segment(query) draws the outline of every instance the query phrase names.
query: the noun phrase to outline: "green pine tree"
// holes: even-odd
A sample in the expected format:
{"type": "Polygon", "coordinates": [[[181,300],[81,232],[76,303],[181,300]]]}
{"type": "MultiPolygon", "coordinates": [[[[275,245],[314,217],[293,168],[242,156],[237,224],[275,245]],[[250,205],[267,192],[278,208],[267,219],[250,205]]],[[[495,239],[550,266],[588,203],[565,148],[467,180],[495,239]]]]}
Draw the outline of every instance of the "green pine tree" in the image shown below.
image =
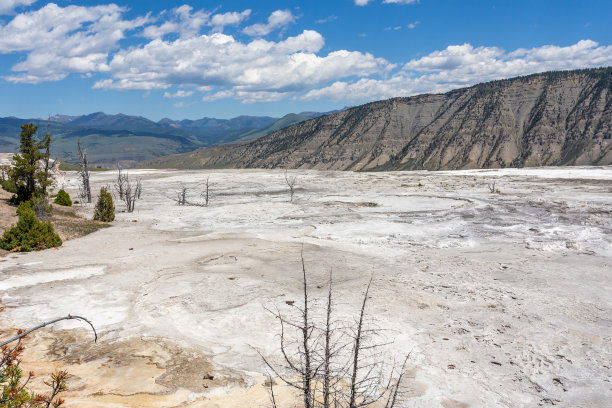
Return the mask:
{"type": "Polygon", "coordinates": [[[19,154],[13,156],[14,163],[11,173],[11,178],[17,186],[17,196],[13,198],[13,202],[18,203],[29,200],[34,194],[39,187],[44,194],[46,187],[50,184],[48,170],[49,149],[51,141],[50,135],[46,134],[41,141],[36,140],[35,134],[38,128],[33,123],[21,125],[19,154]],[[40,165],[44,165],[44,169],[40,169],[40,165]],[[44,153],[39,151],[44,149],[44,153]]]}
{"type": "Polygon", "coordinates": [[[113,221],[115,217],[115,209],[111,194],[108,191],[104,186],[100,190],[99,198],[94,210],[94,215],[93,219],[98,221],[109,222],[113,221]]]}

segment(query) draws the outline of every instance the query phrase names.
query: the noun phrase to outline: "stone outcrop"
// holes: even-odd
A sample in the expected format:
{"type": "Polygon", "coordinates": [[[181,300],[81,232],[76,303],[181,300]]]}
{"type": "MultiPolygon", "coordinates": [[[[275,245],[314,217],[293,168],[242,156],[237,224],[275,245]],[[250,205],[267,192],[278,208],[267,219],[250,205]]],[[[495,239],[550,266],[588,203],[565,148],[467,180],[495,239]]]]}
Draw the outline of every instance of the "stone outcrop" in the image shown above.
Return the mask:
{"type": "Polygon", "coordinates": [[[152,167],[227,168],[291,168],[345,170],[402,170],[423,169],[434,170],[536,166],[591,165],[612,165],[612,68],[546,73],[486,83],[437,95],[423,95],[376,102],[299,123],[247,144],[201,150],[148,162],[152,167]]]}

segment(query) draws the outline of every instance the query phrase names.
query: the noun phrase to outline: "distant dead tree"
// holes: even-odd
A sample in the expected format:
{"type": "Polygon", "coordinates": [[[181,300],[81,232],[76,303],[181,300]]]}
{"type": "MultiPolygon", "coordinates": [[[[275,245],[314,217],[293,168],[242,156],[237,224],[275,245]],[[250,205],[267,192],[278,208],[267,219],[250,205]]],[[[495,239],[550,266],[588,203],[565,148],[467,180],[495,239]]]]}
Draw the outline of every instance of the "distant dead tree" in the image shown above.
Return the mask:
{"type": "Polygon", "coordinates": [[[294,201],[293,200],[295,192],[295,184],[297,180],[297,176],[289,176],[287,172],[287,170],[285,170],[285,179],[286,183],[289,188],[290,192],[290,201],[294,201]]]}
{"type": "Polygon", "coordinates": [[[205,188],[203,192],[201,193],[201,197],[203,197],[205,201],[205,206],[207,207],[209,203],[210,195],[210,189],[209,176],[207,176],[205,183],[205,188]]]}
{"type": "Polygon", "coordinates": [[[494,182],[488,184],[487,186],[491,194],[492,193],[498,193],[500,192],[499,189],[496,188],[496,181],[492,181],[494,182]]]}
{"type": "Polygon", "coordinates": [[[0,181],[6,181],[9,177],[9,176],[11,169],[11,165],[7,164],[3,164],[5,165],[0,165],[0,181]]]}
{"type": "Polygon", "coordinates": [[[47,195],[47,188],[52,183],[49,171],[53,167],[53,163],[50,163],[50,147],[51,139],[49,118],[47,122],[47,131],[43,139],[43,144],[45,148],[45,152],[42,157],[43,157],[43,166],[44,170],[41,174],[42,178],[40,181],[40,184],[42,188],[42,195],[45,196],[47,195]]]}
{"type": "MultiPolygon", "coordinates": [[[[313,301],[309,297],[306,269],[302,255],[302,276],[303,298],[298,306],[288,302],[294,308],[293,317],[288,317],[278,309],[270,311],[280,323],[280,352],[282,363],[277,365],[258,352],[269,370],[286,385],[296,389],[302,397],[304,408],[348,408],[369,407],[374,405],[392,408],[401,401],[405,393],[402,384],[409,355],[405,357],[399,369],[385,366],[381,348],[388,343],[378,340],[381,330],[365,327],[366,309],[372,279],[368,283],[358,317],[354,325],[348,326],[335,319],[333,313],[334,307],[332,274],[330,270],[326,303],[323,319],[314,319],[312,312],[313,301]]],[[[272,374],[268,374],[267,386],[273,407],[277,408],[272,374]]]]}
{"type": "Polygon", "coordinates": [[[177,193],[177,197],[172,199],[179,205],[182,206],[192,206],[207,207],[209,203],[211,196],[210,184],[209,177],[207,177],[204,186],[204,190],[200,193],[200,197],[204,199],[205,202],[189,201],[187,197],[189,192],[189,188],[183,185],[177,193]]]}
{"type": "Polygon", "coordinates": [[[141,198],[142,188],[141,179],[139,178],[136,179],[135,184],[130,180],[128,172],[123,173],[123,169],[119,167],[117,180],[115,184],[115,188],[119,196],[120,200],[124,202],[129,213],[133,212],[136,200],[141,198]]]}
{"type": "Polygon", "coordinates": [[[118,176],[116,181],[114,185],[114,187],[118,194],[121,201],[125,200],[124,199],[125,183],[126,179],[124,178],[125,174],[122,173],[123,169],[118,165],[118,176]]]}
{"type": "Polygon", "coordinates": [[[79,177],[81,181],[81,185],[79,187],[79,196],[82,202],[87,201],[87,203],[92,203],[90,184],[89,177],[86,151],[81,148],[80,139],[77,142],[78,151],[80,160],[80,172],[79,177]]]}
{"type": "Polygon", "coordinates": [[[187,203],[187,196],[188,188],[184,186],[183,186],[179,192],[177,194],[177,199],[175,200],[177,203],[177,205],[186,205],[187,203]]]}

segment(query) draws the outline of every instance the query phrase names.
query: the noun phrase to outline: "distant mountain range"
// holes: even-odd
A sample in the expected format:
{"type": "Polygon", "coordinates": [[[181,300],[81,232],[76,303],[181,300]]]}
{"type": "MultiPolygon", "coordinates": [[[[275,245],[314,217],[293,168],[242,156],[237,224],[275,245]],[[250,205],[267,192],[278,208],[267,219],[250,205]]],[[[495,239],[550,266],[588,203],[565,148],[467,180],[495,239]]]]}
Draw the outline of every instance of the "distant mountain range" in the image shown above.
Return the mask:
{"type": "Polygon", "coordinates": [[[229,119],[204,118],[196,120],[173,120],[166,118],[156,122],[143,117],[120,114],[110,115],[100,112],[79,116],[55,115],[47,119],[24,119],[12,117],[0,118],[0,152],[17,152],[19,145],[20,125],[32,122],[39,126],[39,137],[49,129],[52,136],[52,155],[64,161],[77,162],[76,145],[78,138],[86,148],[91,165],[112,166],[118,163],[126,167],[138,162],[166,155],[187,152],[200,148],[253,140],[293,124],[326,114],[325,113],[309,112],[297,114],[289,114],[281,118],[248,116],[241,116],[229,119]]]}
{"type": "Polygon", "coordinates": [[[293,168],[347,170],[401,170],[424,169],[433,170],[563,165],[612,165],[612,67],[596,69],[545,73],[486,83],[441,94],[430,94],[380,101],[348,109],[341,112],[297,123],[248,143],[197,150],[192,152],[146,161],[140,166],[187,168],[293,168]]]}

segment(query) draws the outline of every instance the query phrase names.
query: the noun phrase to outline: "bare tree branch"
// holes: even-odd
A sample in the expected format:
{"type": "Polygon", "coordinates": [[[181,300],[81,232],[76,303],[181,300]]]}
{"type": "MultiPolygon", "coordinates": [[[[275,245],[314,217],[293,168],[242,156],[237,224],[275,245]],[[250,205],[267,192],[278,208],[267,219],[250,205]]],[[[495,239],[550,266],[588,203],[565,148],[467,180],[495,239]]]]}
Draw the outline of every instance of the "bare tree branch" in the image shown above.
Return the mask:
{"type": "Polygon", "coordinates": [[[91,193],[88,170],[87,157],[86,151],[81,148],[80,140],[77,140],[77,144],[80,161],[80,173],[81,185],[79,188],[79,194],[82,201],[87,200],[87,204],[92,202],[91,193]]]}
{"type": "Polygon", "coordinates": [[[30,333],[37,330],[60,321],[65,320],[72,320],[74,319],[83,321],[87,323],[91,327],[94,334],[94,341],[97,341],[97,333],[92,323],[87,319],[83,317],[79,316],[74,316],[69,314],[69,315],[55,319],[50,321],[44,322],[32,328],[9,339],[5,341],[0,343],[0,347],[4,346],[10,343],[18,340],[24,337],[30,333]]]}
{"type": "Polygon", "coordinates": [[[372,282],[372,278],[370,278],[363,301],[360,313],[359,320],[357,328],[357,334],[355,340],[353,351],[353,365],[351,377],[350,395],[350,399],[349,408],[356,408],[356,400],[357,394],[356,383],[359,366],[359,362],[361,347],[360,347],[363,323],[364,314],[370,287],[372,282]]]}
{"type": "Polygon", "coordinates": [[[294,319],[284,316],[278,308],[274,311],[266,308],[280,323],[280,352],[284,363],[276,366],[258,351],[263,361],[273,374],[287,385],[299,390],[303,401],[301,406],[312,408],[355,408],[379,406],[375,404],[385,403],[387,408],[393,408],[402,397],[401,384],[408,358],[406,358],[400,370],[396,372],[395,364],[389,371],[380,348],[390,343],[375,339],[381,335],[381,329],[366,327],[366,314],[368,299],[373,277],[369,280],[359,312],[359,317],[353,325],[345,327],[334,319],[334,286],[332,269],[329,273],[327,296],[320,327],[315,319],[317,308],[317,301],[310,299],[303,250],[301,251],[303,305],[299,306],[287,302],[297,314],[294,319]]]}
{"type": "Polygon", "coordinates": [[[290,177],[287,172],[287,170],[285,170],[285,180],[287,185],[288,185],[290,192],[290,201],[293,201],[294,196],[295,192],[295,184],[297,180],[297,176],[290,177]]]}

